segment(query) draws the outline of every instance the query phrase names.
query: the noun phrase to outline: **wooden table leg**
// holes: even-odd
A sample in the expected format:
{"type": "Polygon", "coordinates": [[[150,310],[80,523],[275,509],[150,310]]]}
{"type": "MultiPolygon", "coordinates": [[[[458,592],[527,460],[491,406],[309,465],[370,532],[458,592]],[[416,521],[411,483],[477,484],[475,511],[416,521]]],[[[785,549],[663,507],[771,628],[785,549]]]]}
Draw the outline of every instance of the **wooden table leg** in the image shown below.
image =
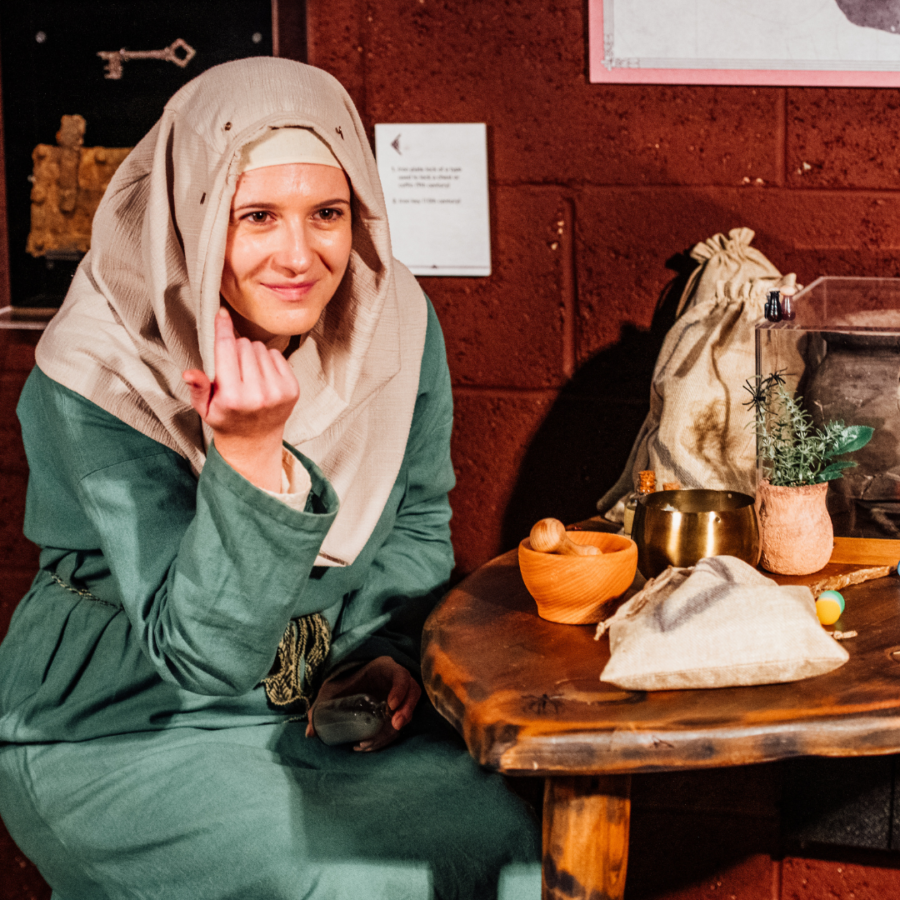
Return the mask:
{"type": "Polygon", "coordinates": [[[630,775],[614,775],[609,776],[553,777],[546,778],[543,814],[543,851],[542,900],[618,900],[624,896],[628,854],[630,811],[630,775]]]}

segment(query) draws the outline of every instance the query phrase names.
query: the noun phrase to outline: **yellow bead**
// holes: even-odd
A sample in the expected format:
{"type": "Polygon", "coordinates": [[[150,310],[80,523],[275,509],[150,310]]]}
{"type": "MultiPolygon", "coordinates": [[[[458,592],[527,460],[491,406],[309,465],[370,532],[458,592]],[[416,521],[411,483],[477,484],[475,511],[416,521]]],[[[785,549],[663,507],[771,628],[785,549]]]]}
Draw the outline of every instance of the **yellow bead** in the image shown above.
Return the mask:
{"type": "Polygon", "coordinates": [[[820,597],[816,602],[816,613],[821,624],[826,625],[832,625],[840,618],[842,611],[842,604],[834,597],[820,597]]]}

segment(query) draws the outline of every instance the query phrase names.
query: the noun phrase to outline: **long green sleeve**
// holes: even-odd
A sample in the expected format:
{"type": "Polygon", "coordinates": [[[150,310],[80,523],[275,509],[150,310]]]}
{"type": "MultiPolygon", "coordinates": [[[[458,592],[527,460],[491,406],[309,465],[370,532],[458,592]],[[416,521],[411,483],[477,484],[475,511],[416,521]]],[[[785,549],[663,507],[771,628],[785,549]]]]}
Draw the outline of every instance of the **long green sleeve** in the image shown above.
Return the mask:
{"type": "Polygon", "coordinates": [[[332,646],[325,671],[343,662],[387,654],[415,671],[421,625],[447,580],[452,564],[447,493],[454,481],[449,455],[452,403],[442,337],[431,309],[414,418],[400,471],[373,535],[350,567],[313,568],[315,556],[338,508],[338,498],[314,463],[297,455],[310,473],[313,487],[305,511],[298,512],[245,481],[212,449],[198,481],[184,459],[36,370],[27,383],[19,409],[31,472],[26,515],[26,535],[41,546],[41,569],[15,614],[9,634],[0,647],[0,741],[83,739],[98,735],[177,726],[218,727],[281,719],[285,712],[269,708],[259,682],[269,671],[289,619],[321,611],[332,629],[332,646]]]}
{"type": "Polygon", "coordinates": [[[36,371],[29,380],[21,403],[41,410],[39,417],[25,418],[24,435],[27,448],[40,441],[45,452],[28,454],[32,462],[25,533],[44,547],[44,567],[57,562],[55,545],[87,545],[78,569],[61,574],[57,565],[52,569],[67,584],[123,609],[145,654],[161,678],[194,693],[222,696],[249,692],[269,670],[278,641],[295,610],[319,547],[337,510],[338,498],[316,467],[307,462],[321,513],[298,512],[254,487],[223,461],[213,446],[197,482],[178,456],[36,371]],[[51,479],[63,491],[50,493],[44,484],[51,479]]]}

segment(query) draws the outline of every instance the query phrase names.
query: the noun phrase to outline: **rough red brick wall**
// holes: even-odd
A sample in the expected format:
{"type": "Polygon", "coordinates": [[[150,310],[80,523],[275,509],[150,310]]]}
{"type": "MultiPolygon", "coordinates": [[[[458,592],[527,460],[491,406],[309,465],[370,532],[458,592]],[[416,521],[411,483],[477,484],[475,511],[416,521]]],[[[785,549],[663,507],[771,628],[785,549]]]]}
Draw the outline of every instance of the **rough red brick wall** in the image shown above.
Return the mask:
{"type": "MultiPolygon", "coordinates": [[[[454,539],[460,575],[516,544],[539,516],[552,515],[571,521],[593,514],[595,500],[617,479],[647,409],[650,374],[686,270],[686,250],[715,233],[746,225],[756,232],[755,244],[783,271],[795,271],[803,284],[821,275],[900,275],[900,91],[595,85],[587,81],[587,16],[585,0],[329,0],[310,0],[309,61],[332,72],[351,93],[369,129],[377,122],[486,122],[488,126],[493,277],[481,279],[420,279],[444,325],[456,401],[454,539]]],[[[818,900],[822,897],[890,897],[898,888],[897,857],[837,851],[825,859],[782,858],[778,823],[779,766],[636,778],[628,897],[676,900],[818,900]]]]}
{"type": "Polygon", "coordinates": [[[757,232],[756,244],[782,271],[795,270],[803,283],[823,274],[897,275],[900,232],[899,92],[888,90],[856,90],[594,85],[587,83],[587,16],[585,0],[330,0],[310,0],[309,61],[336,74],[353,96],[368,127],[377,122],[484,122],[488,124],[494,276],[483,279],[420,279],[437,308],[445,330],[456,394],[457,422],[454,449],[459,484],[453,495],[455,544],[461,574],[517,543],[537,517],[551,514],[571,521],[592,514],[594,502],[618,476],[646,410],[650,372],[672,308],[666,305],[653,323],[657,303],[693,243],[744,224],[757,232]]]}
{"type": "MultiPolygon", "coordinates": [[[[514,545],[537,517],[553,514],[570,521],[592,514],[594,501],[617,478],[646,409],[650,371],[672,310],[664,295],[684,266],[684,250],[714,233],[745,225],[757,231],[756,245],[784,271],[795,270],[804,283],[822,274],[897,275],[900,238],[900,95],[897,91],[604,86],[588,84],[585,0],[309,0],[309,60],[337,75],[355,99],[365,122],[484,122],[488,124],[494,276],[484,279],[422,279],[444,325],[456,395],[454,538],[461,573],[514,545]]],[[[636,777],[629,899],[818,900],[825,897],[892,897],[900,886],[895,858],[779,858],[777,808],[779,767],[636,777]]],[[[35,568],[35,550],[20,537],[26,474],[12,408],[31,359],[31,336],[0,334],[0,577],[0,635],[35,568]]],[[[49,891],[0,829],[0,900],[47,899],[49,891]]],[[[299,34],[293,21],[283,29],[282,54],[298,56],[299,34]]]]}

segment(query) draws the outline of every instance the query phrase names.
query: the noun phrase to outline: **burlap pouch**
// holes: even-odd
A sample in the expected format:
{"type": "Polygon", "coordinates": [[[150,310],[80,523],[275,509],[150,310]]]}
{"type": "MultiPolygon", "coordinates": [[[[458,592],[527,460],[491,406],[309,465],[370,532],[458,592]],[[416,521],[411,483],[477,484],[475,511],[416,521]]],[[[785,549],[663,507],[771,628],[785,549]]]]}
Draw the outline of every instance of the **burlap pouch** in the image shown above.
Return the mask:
{"type": "MultiPolygon", "coordinates": [[[[639,470],[655,470],[657,485],[678,480],[684,488],[725,489],[754,494],[756,485],[755,441],[745,403],[744,381],[755,376],[755,325],[763,319],[766,294],[772,289],[795,285],[794,274],[783,276],[763,254],[750,245],[755,233],[747,228],[735,228],[726,236],[720,233],[693,247],[691,257],[699,263],[684,291],[678,309],[678,317],[668,333],[657,359],[651,387],[650,409],[619,481],[596,503],[599,512],[615,523],[623,520],[625,497],[634,490],[639,470]]],[[[792,355],[784,364],[792,370],[802,371],[802,360],[792,355]]]]}
{"type": "Polygon", "coordinates": [[[598,625],[597,638],[609,631],[611,658],[601,675],[601,680],[629,690],[654,690],[738,686],[793,681],[831,671],[848,661],[848,652],[823,630],[816,616],[814,599],[807,586],[781,586],[736,557],[721,556],[703,559],[693,568],[669,568],[621,607],[614,616],[598,625]]]}

